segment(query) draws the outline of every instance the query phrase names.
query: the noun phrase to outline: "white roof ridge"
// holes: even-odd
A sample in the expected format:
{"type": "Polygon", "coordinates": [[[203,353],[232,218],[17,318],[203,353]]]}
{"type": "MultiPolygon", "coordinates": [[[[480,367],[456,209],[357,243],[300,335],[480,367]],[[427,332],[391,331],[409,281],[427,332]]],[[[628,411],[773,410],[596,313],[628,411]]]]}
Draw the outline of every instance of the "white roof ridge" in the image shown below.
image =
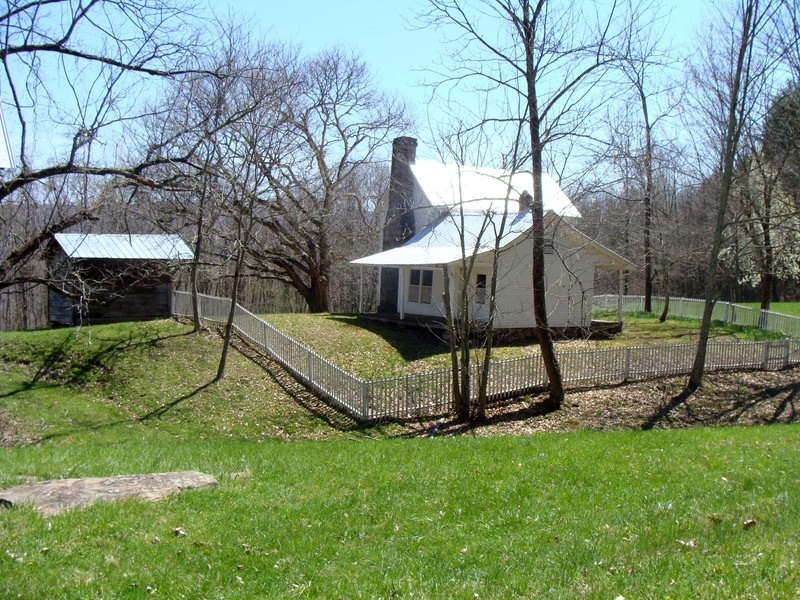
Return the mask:
{"type": "MultiPolygon", "coordinates": [[[[511,171],[489,167],[481,167],[440,162],[428,159],[416,160],[410,167],[419,187],[431,205],[451,207],[473,203],[481,208],[491,208],[499,203],[518,202],[521,194],[526,191],[533,192],[533,176],[530,171],[520,170],[511,171]]],[[[580,217],[580,213],[556,182],[546,173],[542,173],[542,183],[544,195],[544,209],[563,216],[580,217]]]]}

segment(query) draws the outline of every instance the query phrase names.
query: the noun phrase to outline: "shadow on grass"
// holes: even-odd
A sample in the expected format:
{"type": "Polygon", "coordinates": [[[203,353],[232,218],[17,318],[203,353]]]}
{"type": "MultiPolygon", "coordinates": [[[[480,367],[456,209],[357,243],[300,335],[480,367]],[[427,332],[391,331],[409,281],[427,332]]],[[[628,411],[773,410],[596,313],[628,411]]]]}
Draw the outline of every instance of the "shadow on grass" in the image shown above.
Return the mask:
{"type": "Polygon", "coordinates": [[[104,338],[98,338],[96,351],[83,354],[75,353],[71,355],[70,350],[76,340],[76,332],[70,332],[61,342],[44,356],[31,380],[21,387],[0,397],[8,397],[31,389],[43,380],[48,380],[62,384],[84,384],[94,382],[101,378],[95,376],[99,373],[111,373],[118,362],[127,352],[143,347],[155,347],[161,342],[191,334],[191,332],[185,332],[164,336],[149,337],[147,329],[136,334],[132,331],[125,337],[104,345],[104,338]]]}
{"type": "Polygon", "coordinates": [[[730,405],[717,411],[713,416],[716,420],[724,422],[738,422],[751,413],[755,412],[763,405],[770,405],[774,404],[774,408],[769,416],[765,415],[762,421],[769,424],[774,423],[795,421],[798,417],[797,402],[800,391],[800,382],[780,386],[770,387],[757,392],[739,397],[732,401],[730,405]],[[775,402],[776,396],[780,399],[775,402]]]}
{"type": "Polygon", "coordinates": [[[257,366],[290,397],[293,401],[332,428],[343,432],[360,430],[369,428],[348,415],[336,409],[308,389],[278,363],[266,355],[238,337],[232,337],[232,346],[243,356],[257,366]]]}
{"type": "Polygon", "coordinates": [[[663,421],[678,407],[685,404],[690,397],[694,394],[696,390],[687,388],[678,394],[672,397],[668,403],[661,407],[646,420],[642,423],[641,430],[650,430],[663,421]]]}
{"type": "MultiPolygon", "coordinates": [[[[773,422],[778,422],[783,415],[784,419],[793,421],[797,419],[798,415],[798,412],[796,404],[800,390],[800,382],[786,387],[790,388],[785,398],[776,407],[772,417],[773,422]],[[789,414],[785,416],[784,415],[788,410],[789,414]]],[[[779,388],[781,391],[785,388],[779,388]]]]}
{"type": "Polygon", "coordinates": [[[188,393],[160,406],[144,415],[134,419],[139,422],[145,422],[153,418],[160,418],[171,410],[218,382],[211,380],[188,393]]]}
{"type": "Polygon", "coordinates": [[[679,387],[681,380],[666,385],[657,380],[633,383],[618,383],[595,387],[574,388],[569,391],[562,409],[550,412],[543,403],[545,393],[489,403],[489,418],[481,422],[460,423],[451,415],[426,416],[397,422],[407,429],[392,437],[404,438],[460,435],[495,428],[498,433],[518,433],[569,432],[577,430],[649,430],[657,428],[674,428],[760,425],[800,422],[800,380],[769,386],[764,385],[757,380],[737,379],[735,373],[732,379],[711,379],[692,394],[679,387]],[[626,388],[631,388],[631,403],[625,404],[626,388]]]}
{"type": "Polygon", "coordinates": [[[558,411],[549,407],[546,402],[546,398],[543,394],[542,400],[538,402],[526,403],[523,407],[513,410],[502,411],[503,407],[508,407],[519,403],[521,399],[515,398],[489,403],[493,413],[484,420],[459,421],[455,415],[449,414],[438,417],[428,417],[417,419],[398,420],[394,422],[400,423],[411,428],[402,433],[388,437],[401,438],[430,437],[460,435],[497,425],[526,421],[532,419],[546,417],[558,411]]]}
{"type": "MultiPolygon", "coordinates": [[[[0,394],[0,398],[9,398],[21,393],[30,391],[40,383],[49,373],[53,371],[56,365],[62,363],[66,356],[66,350],[71,340],[71,336],[67,336],[54,348],[45,356],[31,380],[13,390],[6,393],[0,394]]],[[[60,384],[52,383],[51,387],[56,387],[60,384]]]]}
{"type": "MultiPolygon", "coordinates": [[[[192,331],[166,335],[153,335],[152,330],[144,329],[130,333],[118,339],[95,336],[96,349],[90,352],[77,350],[71,353],[75,343],[79,341],[77,329],[70,330],[58,344],[43,356],[32,377],[14,389],[0,395],[0,399],[10,398],[38,388],[57,388],[67,385],[86,385],[100,382],[110,377],[118,363],[127,352],[145,347],[156,347],[164,341],[189,335],[192,331]]],[[[81,424],[70,423],[58,426],[58,430],[33,438],[24,446],[70,436],[83,432],[99,431],[143,420],[135,418],[125,418],[101,423],[81,424]]],[[[208,384],[172,402],[166,407],[161,407],[164,413],[169,408],[196,394],[209,385],[208,384]]]]}
{"type": "Polygon", "coordinates": [[[154,418],[159,418],[177,406],[195,396],[215,383],[216,382],[211,381],[197,388],[191,392],[167,403],[153,410],[142,416],[138,417],[120,419],[107,422],[89,425],[73,425],[65,428],[59,431],[48,433],[21,446],[32,445],[57,439],[65,438],[69,436],[87,432],[95,432],[113,428],[122,425],[137,423],[144,423],[154,418]]]}
{"type": "Polygon", "coordinates": [[[395,325],[382,323],[361,318],[356,315],[329,315],[331,320],[358,328],[371,333],[381,338],[388,344],[393,347],[404,360],[408,362],[428,358],[447,351],[447,345],[435,331],[422,327],[413,327],[400,324],[395,325]]]}
{"type": "Polygon", "coordinates": [[[734,392],[727,390],[717,390],[712,383],[705,382],[704,387],[693,391],[685,389],[672,397],[642,423],[641,429],[648,430],[675,421],[684,426],[709,426],[747,424],[770,424],[796,421],[798,417],[797,403],[800,392],[800,382],[790,383],[785,385],[762,388],[754,384],[748,384],[734,392]],[[674,415],[679,408],[684,414],[674,415]],[[696,402],[688,402],[692,397],[696,397],[696,402]]]}

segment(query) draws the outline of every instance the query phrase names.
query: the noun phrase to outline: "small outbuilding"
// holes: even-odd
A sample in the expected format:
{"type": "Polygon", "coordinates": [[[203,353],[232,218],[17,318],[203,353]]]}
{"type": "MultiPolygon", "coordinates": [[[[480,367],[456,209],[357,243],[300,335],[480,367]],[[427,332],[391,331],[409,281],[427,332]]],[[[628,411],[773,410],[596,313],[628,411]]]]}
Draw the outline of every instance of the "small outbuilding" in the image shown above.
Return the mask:
{"type": "Polygon", "coordinates": [[[48,272],[51,283],[48,293],[48,311],[50,324],[57,325],[100,324],[114,322],[156,319],[170,316],[173,286],[173,274],[181,262],[193,259],[193,252],[179,235],[88,234],[54,233],[48,256],[48,272]]]}

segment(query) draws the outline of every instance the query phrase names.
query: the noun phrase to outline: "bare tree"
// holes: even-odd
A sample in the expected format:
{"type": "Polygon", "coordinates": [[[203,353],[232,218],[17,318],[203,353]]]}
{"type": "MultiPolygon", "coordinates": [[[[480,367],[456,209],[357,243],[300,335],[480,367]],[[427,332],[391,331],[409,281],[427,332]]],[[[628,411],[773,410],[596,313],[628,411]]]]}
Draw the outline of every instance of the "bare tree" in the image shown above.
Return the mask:
{"type": "Polygon", "coordinates": [[[779,290],[779,282],[784,279],[797,278],[800,272],[795,250],[800,243],[800,206],[794,201],[788,179],[784,176],[787,156],[768,155],[760,143],[753,143],[743,157],[737,162],[735,183],[732,190],[730,240],[723,250],[722,262],[732,268],[738,284],[757,286],[760,296],[760,308],[768,311],[773,297],[779,290]]]}
{"type": "Polygon", "coordinates": [[[189,286],[194,298],[194,330],[201,328],[197,297],[201,287],[201,273],[207,266],[219,272],[222,268],[220,257],[229,257],[223,245],[229,241],[217,231],[217,225],[227,216],[238,227],[239,216],[230,210],[232,205],[244,210],[249,204],[229,202],[227,196],[235,182],[236,172],[231,165],[232,155],[244,161],[242,132],[247,122],[259,117],[267,124],[276,122],[275,111],[279,96],[287,92],[288,86],[285,70],[288,56],[294,56],[288,48],[274,44],[255,44],[241,25],[226,23],[219,28],[218,51],[204,72],[191,73],[177,78],[165,105],[159,106],[150,128],[154,133],[148,145],[166,159],[177,154],[192,156],[189,161],[161,166],[161,172],[172,174],[172,184],[168,190],[158,190],[156,202],[144,206],[145,219],[150,218],[159,229],[182,233],[193,240],[194,250],[189,286]]]}
{"type": "Polygon", "coordinates": [[[305,300],[310,312],[326,312],[330,310],[331,273],[334,265],[354,257],[342,255],[337,239],[343,222],[358,214],[365,220],[364,202],[359,196],[358,178],[392,134],[407,125],[403,107],[391,98],[378,92],[364,62],[340,49],[330,49],[302,62],[295,67],[293,89],[281,99],[277,124],[281,142],[262,149],[258,157],[258,165],[269,184],[259,208],[261,221],[269,235],[252,251],[261,277],[275,279],[295,288],[305,300]]]}
{"type": "Polygon", "coordinates": [[[699,56],[699,63],[692,67],[692,82],[696,95],[696,101],[706,120],[706,129],[710,146],[717,149],[715,171],[718,178],[716,189],[716,221],[706,275],[705,304],[697,352],[687,387],[690,393],[702,383],[713,307],[718,295],[719,260],[724,241],[729,203],[736,173],[736,161],[740,154],[746,129],[759,121],[758,107],[769,87],[776,63],[776,58],[767,42],[781,11],[781,2],[766,0],[740,0],[729,15],[721,14],[715,35],[709,37],[699,56]]]}
{"type": "Polygon", "coordinates": [[[475,80],[477,89],[494,90],[505,97],[516,98],[517,114],[484,114],[481,119],[502,128],[503,124],[511,124],[513,130],[520,122],[528,124],[527,150],[534,179],[532,194],[533,240],[533,300],[536,329],[548,377],[549,395],[547,407],[559,409],[564,397],[563,383],[548,323],[545,297],[543,196],[541,179],[545,149],[560,140],[579,135],[586,125],[591,105],[599,100],[598,95],[589,93],[590,88],[599,84],[601,75],[624,55],[625,41],[631,30],[630,21],[613,8],[605,15],[582,3],[520,0],[487,0],[480,2],[456,0],[429,0],[430,9],[424,16],[430,23],[451,27],[456,45],[451,73],[440,84],[451,88],[468,87],[475,80]]]}
{"type": "MultiPolygon", "coordinates": [[[[654,277],[653,234],[653,200],[655,171],[655,164],[657,157],[655,129],[661,121],[668,117],[676,102],[669,100],[671,88],[666,72],[670,61],[668,51],[662,47],[662,38],[656,32],[653,26],[644,31],[633,31],[629,41],[629,49],[620,67],[631,88],[638,105],[640,116],[636,128],[641,130],[641,141],[632,158],[640,165],[641,181],[639,186],[643,217],[642,241],[643,245],[644,312],[652,312],[652,301],[654,277]]],[[[658,21],[653,21],[654,27],[658,21]]]]}
{"type": "MultiPolygon", "coordinates": [[[[461,166],[471,163],[480,164],[486,159],[484,152],[492,132],[483,128],[466,127],[464,123],[457,123],[455,132],[444,135],[437,145],[446,162],[453,158],[460,169],[456,189],[459,201],[448,216],[455,230],[460,253],[456,266],[457,278],[451,272],[452,264],[443,266],[444,297],[443,301],[450,353],[451,383],[455,411],[460,420],[485,420],[488,400],[488,382],[494,345],[500,262],[509,219],[509,200],[517,206],[516,198],[512,198],[512,181],[518,168],[519,157],[512,153],[520,150],[521,144],[515,144],[499,183],[505,185],[505,194],[501,209],[497,204],[486,208],[479,214],[467,215],[463,194],[468,191],[463,188],[460,173],[461,166]],[[477,276],[473,287],[473,272],[478,267],[489,270],[488,278],[483,272],[482,287],[478,287],[477,276]],[[477,381],[473,381],[472,353],[480,360],[477,381]],[[475,319],[476,307],[486,307],[485,318],[475,319]],[[452,289],[457,293],[454,299],[452,289]]],[[[519,200],[526,207],[530,207],[530,194],[525,194],[519,200]]],[[[519,135],[525,134],[520,126],[519,135]]]]}

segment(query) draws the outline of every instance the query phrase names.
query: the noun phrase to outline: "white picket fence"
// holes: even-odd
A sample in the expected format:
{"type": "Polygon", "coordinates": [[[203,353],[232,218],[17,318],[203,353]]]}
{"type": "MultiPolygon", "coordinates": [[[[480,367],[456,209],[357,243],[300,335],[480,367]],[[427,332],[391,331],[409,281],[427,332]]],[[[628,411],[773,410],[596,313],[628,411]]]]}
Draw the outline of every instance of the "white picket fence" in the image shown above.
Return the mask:
{"type": "MultiPolygon", "coordinates": [[[[238,334],[264,350],[308,387],[327,398],[334,405],[362,421],[445,413],[452,410],[450,369],[369,381],[359,379],[279,331],[252,313],[237,305],[234,318],[234,328],[238,334]]],[[[690,373],[697,344],[670,345],[558,351],[564,382],[566,386],[591,386],[690,373]]],[[[714,343],[708,345],[706,368],[708,372],[729,369],[778,369],[800,364],[800,339],[714,343]]],[[[517,396],[546,387],[547,381],[543,363],[540,354],[492,362],[487,391],[493,400],[517,396]]],[[[218,323],[226,322],[230,307],[230,299],[200,295],[199,309],[202,319],[218,323]]],[[[177,316],[192,316],[192,299],[189,293],[175,292],[172,311],[177,316]]]]}
{"type": "MultiPolygon", "coordinates": [[[[739,325],[757,327],[767,330],[782,333],[795,338],[800,338],[800,318],[772,311],[764,310],[722,301],[717,301],[712,312],[713,320],[739,325]]],[[[702,319],[705,300],[680,297],[670,298],[669,315],[677,318],[702,319]]],[[[617,311],[618,296],[610,294],[593,296],[593,308],[611,311],[617,311]]],[[[622,299],[622,306],[623,312],[640,312],[644,310],[644,296],[624,295],[622,299]]],[[[651,301],[653,314],[659,315],[663,309],[665,299],[661,297],[652,297],[651,301]]]]}

